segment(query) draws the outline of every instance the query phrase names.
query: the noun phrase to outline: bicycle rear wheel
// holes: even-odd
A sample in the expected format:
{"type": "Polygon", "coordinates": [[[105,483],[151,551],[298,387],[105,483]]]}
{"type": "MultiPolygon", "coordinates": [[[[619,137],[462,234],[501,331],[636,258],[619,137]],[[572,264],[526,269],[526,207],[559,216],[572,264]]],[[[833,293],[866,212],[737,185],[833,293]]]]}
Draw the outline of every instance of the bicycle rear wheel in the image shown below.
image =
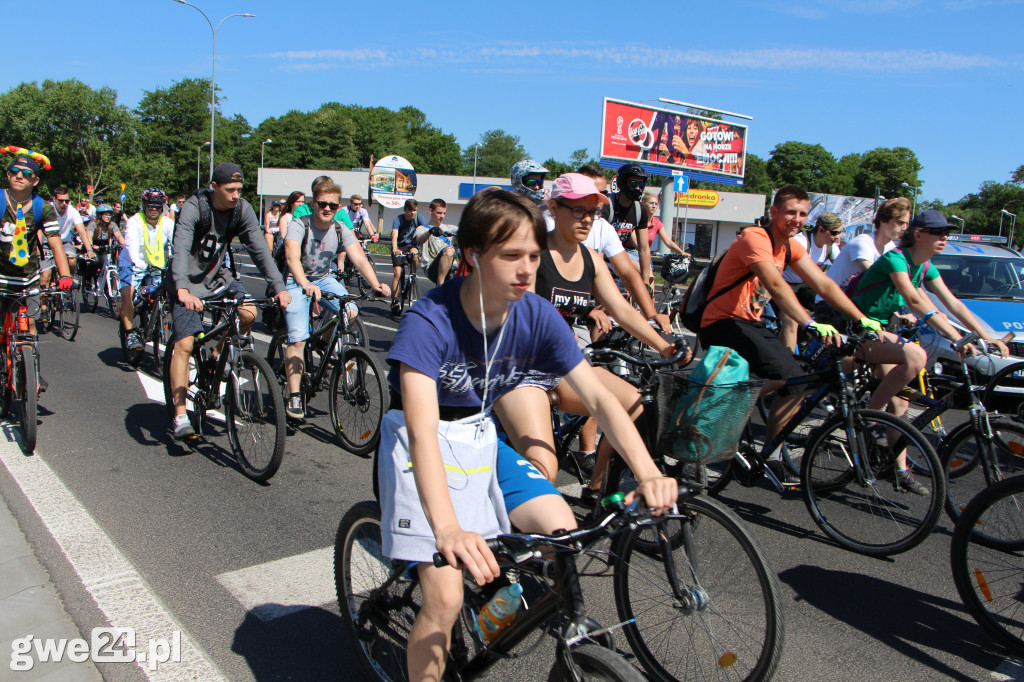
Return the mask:
{"type": "Polygon", "coordinates": [[[984,490],[968,504],[956,525],[950,549],[951,564],[954,581],[961,598],[976,621],[991,635],[1019,656],[1024,656],[1024,612],[1021,608],[1020,597],[1021,576],[1024,570],[1024,476],[1017,476],[998,483],[984,490]],[[979,527],[985,528],[987,536],[996,542],[978,542],[975,531],[979,527]]]}
{"type": "Polygon", "coordinates": [[[341,361],[335,365],[330,381],[329,407],[332,424],[343,448],[357,455],[365,455],[375,448],[379,439],[381,421],[388,408],[389,396],[385,371],[375,356],[362,348],[344,348],[341,352],[341,361]]]}
{"type": "Polygon", "coordinates": [[[25,345],[19,348],[19,360],[16,368],[18,380],[17,385],[20,393],[19,400],[19,424],[22,434],[21,447],[26,454],[31,454],[34,450],[37,439],[37,424],[38,412],[37,408],[38,390],[38,367],[32,346],[25,345]]]}
{"type": "Polygon", "coordinates": [[[566,662],[560,659],[556,663],[549,676],[549,682],[573,681],[577,673],[582,674],[582,680],[600,680],[626,682],[643,682],[644,676],[619,654],[598,644],[588,643],[571,647],[567,652],[577,670],[573,672],[565,670],[566,662]]]}
{"type": "Polygon", "coordinates": [[[846,549],[871,556],[887,556],[909,550],[924,540],[937,523],[945,496],[945,480],[938,458],[927,439],[905,420],[885,412],[873,410],[859,410],[855,416],[854,433],[849,435],[840,414],[830,419],[812,435],[802,463],[801,484],[809,513],[823,532],[846,549]],[[897,443],[906,447],[908,463],[913,473],[927,490],[927,494],[918,495],[896,485],[895,456],[885,440],[888,428],[897,433],[897,443]],[[865,457],[869,471],[866,481],[853,464],[857,457],[865,457]]]}
{"type": "Polygon", "coordinates": [[[993,412],[998,409],[1002,414],[1008,415],[1019,421],[1024,421],[1024,361],[1014,363],[1005,367],[991,377],[981,397],[982,402],[988,410],[993,412]]]}
{"type": "Polygon", "coordinates": [[[770,678],[778,665],[784,638],[784,623],[778,578],[758,541],[735,514],[720,503],[705,496],[680,496],[677,513],[667,515],[656,525],[639,528],[616,539],[612,554],[616,557],[614,578],[615,600],[620,620],[627,622],[625,636],[651,679],[670,682],[718,679],[761,680],[770,678]],[[667,573],[672,570],[680,589],[680,596],[674,594],[667,573]],[[660,546],[657,552],[637,551],[640,543],[660,546]]]}
{"type": "Polygon", "coordinates": [[[397,568],[382,554],[381,513],[377,502],[362,502],[351,508],[340,521],[334,547],[334,574],[339,607],[346,632],[367,675],[374,679],[397,682],[408,679],[405,651],[411,627],[419,611],[422,598],[418,581],[404,575],[404,564],[397,568]]]}
{"type": "MultiPolygon", "coordinates": [[[[982,436],[975,437],[975,431],[970,422],[963,423],[950,434],[944,444],[940,458],[947,476],[947,497],[945,503],[946,512],[955,524],[968,503],[985,488],[1002,480],[1024,473],[1024,425],[1002,418],[990,419],[994,438],[989,442],[982,436]]],[[[985,537],[983,528],[975,528],[976,536],[985,537]]]]}
{"type": "Polygon", "coordinates": [[[165,301],[161,299],[155,303],[156,308],[152,315],[153,319],[151,335],[152,347],[155,363],[155,373],[158,378],[163,379],[163,356],[167,351],[172,329],[170,313],[165,301]]]}
{"type": "Polygon", "coordinates": [[[80,290],[75,285],[70,291],[66,292],[57,299],[51,302],[51,305],[60,308],[55,310],[57,331],[65,339],[73,341],[77,334],[79,326],[80,310],[80,304],[79,300],[80,290]]]}
{"type": "Polygon", "coordinates": [[[228,376],[225,399],[225,413],[229,442],[239,464],[246,476],[258,482],[266,482],[277,472],[283,458],[286,429],[284,406],[281,389],[265,359],[250,351],[239,351],[237,365],[228,376]]]}

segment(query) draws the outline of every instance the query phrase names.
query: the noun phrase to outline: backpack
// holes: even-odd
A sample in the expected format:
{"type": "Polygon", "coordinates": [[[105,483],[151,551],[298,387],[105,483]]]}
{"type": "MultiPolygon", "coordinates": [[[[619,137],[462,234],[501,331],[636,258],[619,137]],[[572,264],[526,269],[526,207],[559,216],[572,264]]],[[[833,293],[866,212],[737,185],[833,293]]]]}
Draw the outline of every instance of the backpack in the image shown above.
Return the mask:
{"type": "MultiPolygon", "coordinates": [[[[703,316],[708,304],[717,298],[754,277],[754,273],[749,271],[739,279],[724,287],[709,297],[708,293],[714,284],[718,269],[724,257],[728,253],[728,249],[713,259],[709,266],[699,273],[687,291],[680,306],[679,314],[681,322],[685,328],[695,333],[699,332],[703,316]]],[[[788,238],[785,243],[785,263],[784,267],[788,267],[791,259],[791,248],[788,238]]],[[[770,229],[763,226],[771,242],[773,253],[775,246],[775,240],[770,229]]]]}
{"type": "MultiPolygon", "coordinates": [[[[33,193],[32,198],[32,211],[35,229],[41,229],[42,225],[42,217],[44,205],[44,200],[37,194],[33,193]]],[[[6,211],[7,201],[6,190],[0,189],[0,205],[4,206],[6,211]]]]}
{"type": "MultiPolygon", "coordinates": [[[[267,306],[262,309],[261,320],[267,329],[273,333],[283,325],[285,320],[284,310],[277,306],[267,306]]],[[[286,240],[282,238],[273,253],[275,265],[285,280],[288,272],[284,244],[286,240]]],[[[300,254],[304,252],[311,229],[310,224],[310,216],[306,215],[297,219],[304,225],[305,229],[300,247],[300,254]]],[[[268,284],[265,295],[267,297],[273,296],[272,287],[268,284]]]]}

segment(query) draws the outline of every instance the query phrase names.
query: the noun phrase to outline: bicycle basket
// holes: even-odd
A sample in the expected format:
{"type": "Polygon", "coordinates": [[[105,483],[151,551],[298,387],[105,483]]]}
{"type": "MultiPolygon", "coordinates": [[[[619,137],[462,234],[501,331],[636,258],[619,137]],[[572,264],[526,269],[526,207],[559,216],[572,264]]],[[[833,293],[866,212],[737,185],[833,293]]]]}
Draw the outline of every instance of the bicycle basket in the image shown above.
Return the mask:
{"type": "Polygon", "coordinates": [[[757,399],[763,380],[752,380],[720,385],[708,385],[692,381],[679,370],[659,372],[656,394],[658,409],[657,453],[689,463],[704,463],[731,457],[757,399]]]}

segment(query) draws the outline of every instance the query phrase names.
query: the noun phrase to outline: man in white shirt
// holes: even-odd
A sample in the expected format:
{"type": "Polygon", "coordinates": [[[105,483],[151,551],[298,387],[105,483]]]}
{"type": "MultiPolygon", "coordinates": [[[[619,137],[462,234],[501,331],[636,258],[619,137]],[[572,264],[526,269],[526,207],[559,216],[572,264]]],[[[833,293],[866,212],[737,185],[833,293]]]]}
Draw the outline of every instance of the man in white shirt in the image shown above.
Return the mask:
{"type": "Polygon", "coordinates": [[[357,238],[362,239],[370,238],[377,242],[377,232],[369,215],[364,205],[363,198],[357,194],[353,194],[350,198],[350,203],[345,207],[350,220],[352,224],[352,228],[357,238]]]}
{"type": "MultiPolygon", "coordinates": [[[[119,256],[119,278],[121,290],[121,333],[124,337],[129,350],[136,352],[144,348],[144,341],[138,331],[133,328],[134,318],[133,292],[142,284],[149,268],[164,270],[168,261],[167,254],[169,245],[173,243],[174,221],[164,215],[167,196],[159,188],[148,188],[142,194],[143,210],[129,219],[124,232],[125,245],[119,256]]],[[[157,276],[152,282],[159,285],[160,281],[157,276]]]]}
{"type": "MultiPolygon", "coordinates": [[[[77,235],[86,250],[86,255],[90,258],[96,258],[92,248],[91,236],[86,230],[80,213],[71,203],[69,190],[62,186],[54,189],[54,206],[57,214],[60,236],[72,276],[77,270],[77,251],[72,244],[77,235]]],[[[45,259],[41,267],[40,285],[46,288],[50,283],[52,268],[52,255],[47,247],[45,251],[45,259]]]]}
{"type": "Polygon", "coordinates": [[[451,269],[455,256],[455,249],[450,238],[459,230],[457,226],[443,223],[447,205],[443,199],[437,198],[432,201],[429,208],[429,217],[428,226],[417,227],[415,235],[417,242],[422,248],[422,262],[428,278],[438,286],[444,283],[451,269]]]}
{"type": "MultiPolygon", "coordinates": [[[[807,248],[810,261],[814,263],[823,271],[827,271],[836,259],[840,251],[839,240],[843,230],[842,220],[836,213],[824,212],[818,218],[812,231],[802,231],[793,238],[807,248]]],[[[783,271],[783,278],[792,289],[800,304],[809,312],[813,311],[816,292],[790,267],[783,271]]],[[[773,303],[773,307],[780,322],[780,337],[788,349],[795,350],[798,328],[797,323],[773,303]]]]}

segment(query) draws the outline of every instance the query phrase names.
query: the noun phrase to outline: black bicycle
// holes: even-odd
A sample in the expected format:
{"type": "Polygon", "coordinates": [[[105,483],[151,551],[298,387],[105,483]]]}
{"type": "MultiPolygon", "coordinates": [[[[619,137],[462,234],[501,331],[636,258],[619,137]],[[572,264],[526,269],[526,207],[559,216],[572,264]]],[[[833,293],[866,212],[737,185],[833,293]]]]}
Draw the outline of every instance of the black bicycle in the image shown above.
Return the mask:
{"type": "Polygon", "coordinates": [[[928,439],[908,421],[884,411],[863,409],[842,363],[870,338],[870,332],[852,336],[840,347],[822,346],[817,371],[786,381],[785,386],[812,389],[799,410],[775,437],[757,449],[749,426],[735,456],[722,467],[710,467],[710,492],[718,494],[733,477],[748,488],[766,479],[779,493],[788,488],[767,466],[768,457],[785,443],[788,436],[830,395],[839,399],[833,413],[810,433],[800,464],[800,484],[809,513],[822,531],[846,549],[871,556],[887,556],[909,550],[924,540],[937,524],[946,495],[946,483],[938,457],[928,439]],[[903,451],[911,474],[921,478],[928,494],[920,495],[909,492],[896,473],[896,457],[903,451]]]}
{"type": "MultiPolygon", "coordinates": [[[[345,302],[358,297],[342,296],[323,291],[320,296],[327,300],[337,300],[340,305],[340,313],[325,313],[314,317],[314,326],[304,348],[304,368],[301,381],[301,391],[304,411],[320,390],[327,388],[331,423],[342,447],[354,454],[363,455],[375,449],[379,439],[381,421],[389,406],[389,392],[386,380],[386,372],[374,354],[357,345],[358,337],[353,331],[352,323],[347,314],[345,302]]],[[[288,335],[286,329],[277,332],[270,341],[267,361],[281,385],[287,386],[287,357],[288,335]]]]}
{"type": "MultiPolygon", "coordinates": [[[[371,300],[375,299],[375,290],[354,264],[351,258],[346,257],[344,267],[345,268],[336,274],[337,279],[348,289],[356,289],[361,297],[371,300]]],[[[368,262],[373,263],[367,244],[375,241],[369,238],[364,239],[360,238],[358,240],[368,261],[368,262]]]]}
{"type": "Polygon", "coordinates": [[[393,311],[396,307],[399,315],[409,308],[419,297],[417,272],[411,264],[415,254],[403,253],[398,258],[401,267],[398,292],[394,292],[394,303],[393,311]]]}
{"type": "MultiPolygon", "coordinates": [[[[219,301],[204,301],[204,309],[219,312],[220,322],[196,335],[188,366],[186,389],[186,408],[197,438],[202,437],[210,411],[224,407],[223,417],[232,451],[244,474],[255,481],[264,482],[276,473],[283,457],[286,431],[284,404],[280,387],[267,361],[248,348],[252,344],[240,332],[238,307],[245,304],[276,305],[276,299],[226,299],[219,301]]],[[[175,338],[172,332],[163,360],[165,403],[173,419],[174,411],[170,380],[175,338]]]]}
{"type": "Polygon", "coordinates": [[[954,581],[961,598],[973,617],[986,631],[1018,656],[1024,656],[1024,612],[1021,608],[1021,585],[1024,580],[1024,476],[1018,475],[987,487],[968,504],[957,522],[950,549],[951,564],[954,581]],[[984,529],[984,534],[978,535],[977,529],[984,529]]]}
{"type": "Polygon", "coordinates": [[[67,291],[54,287],[42,291],[41,297],[46,303],[46,308],[42,311],[46,318],[42,320],[49,329],[69,341],[74,341],[79,329],[80,317],[81,285],[77,279],[73,279],[71,289],[67,291]]]}
{"type": "MultiPolygon", "coordinates": [[[[637,502],[625,507],[621,493],[602,500],[611,513],[591,527],[549,535],[503,535],[489,542],[507,577],[522,584],[528,609],[486,646],[475,634],[474,615],[503,581],[481,589],[467,579],[463,612],[454,629],[448,668],[449,679],[472,679],[505,657],[523,655],[517,648],[532,634],[547,630],[557,639],[558,655],[551,679],[644,679],[615,652],[613,632],[621,626],[651,680],[769,679],[777,666],[784,636],[778,580],[759,544],[730,510],[684,487],[673,513],[653,518],[637,502]],[[576,558],[597,555],[614,567],[615,602],[621,623],[604,627],[585,616],[576,558]],[[644,535],[657,540],[657,552],[639,552],[637,541],[644,535]]],[[[391,560],[381,554],[380,510],[374,501],[354,506],[340,522],[335,545],[335,580],[343,621],[368,674],[383,680],[405,680],[405,643],[421,602],[415,564],[391,560]]]]}
{"type": "Polygon", "coordinates": [[[128,347],[126,334],[120,334],[121,348],[125,361],[133,367],[139,367],[144,357],[146,345],[151,344],[155,365],[156,376],[160,379],[163,375],[163,356],[171,335],[171,316],[165,290],[161,283],[161,271],[156,268],[149,268],[139,286],[134,292],[135,328],[141,336],[143,346],[135,351],[128,347]]]}

